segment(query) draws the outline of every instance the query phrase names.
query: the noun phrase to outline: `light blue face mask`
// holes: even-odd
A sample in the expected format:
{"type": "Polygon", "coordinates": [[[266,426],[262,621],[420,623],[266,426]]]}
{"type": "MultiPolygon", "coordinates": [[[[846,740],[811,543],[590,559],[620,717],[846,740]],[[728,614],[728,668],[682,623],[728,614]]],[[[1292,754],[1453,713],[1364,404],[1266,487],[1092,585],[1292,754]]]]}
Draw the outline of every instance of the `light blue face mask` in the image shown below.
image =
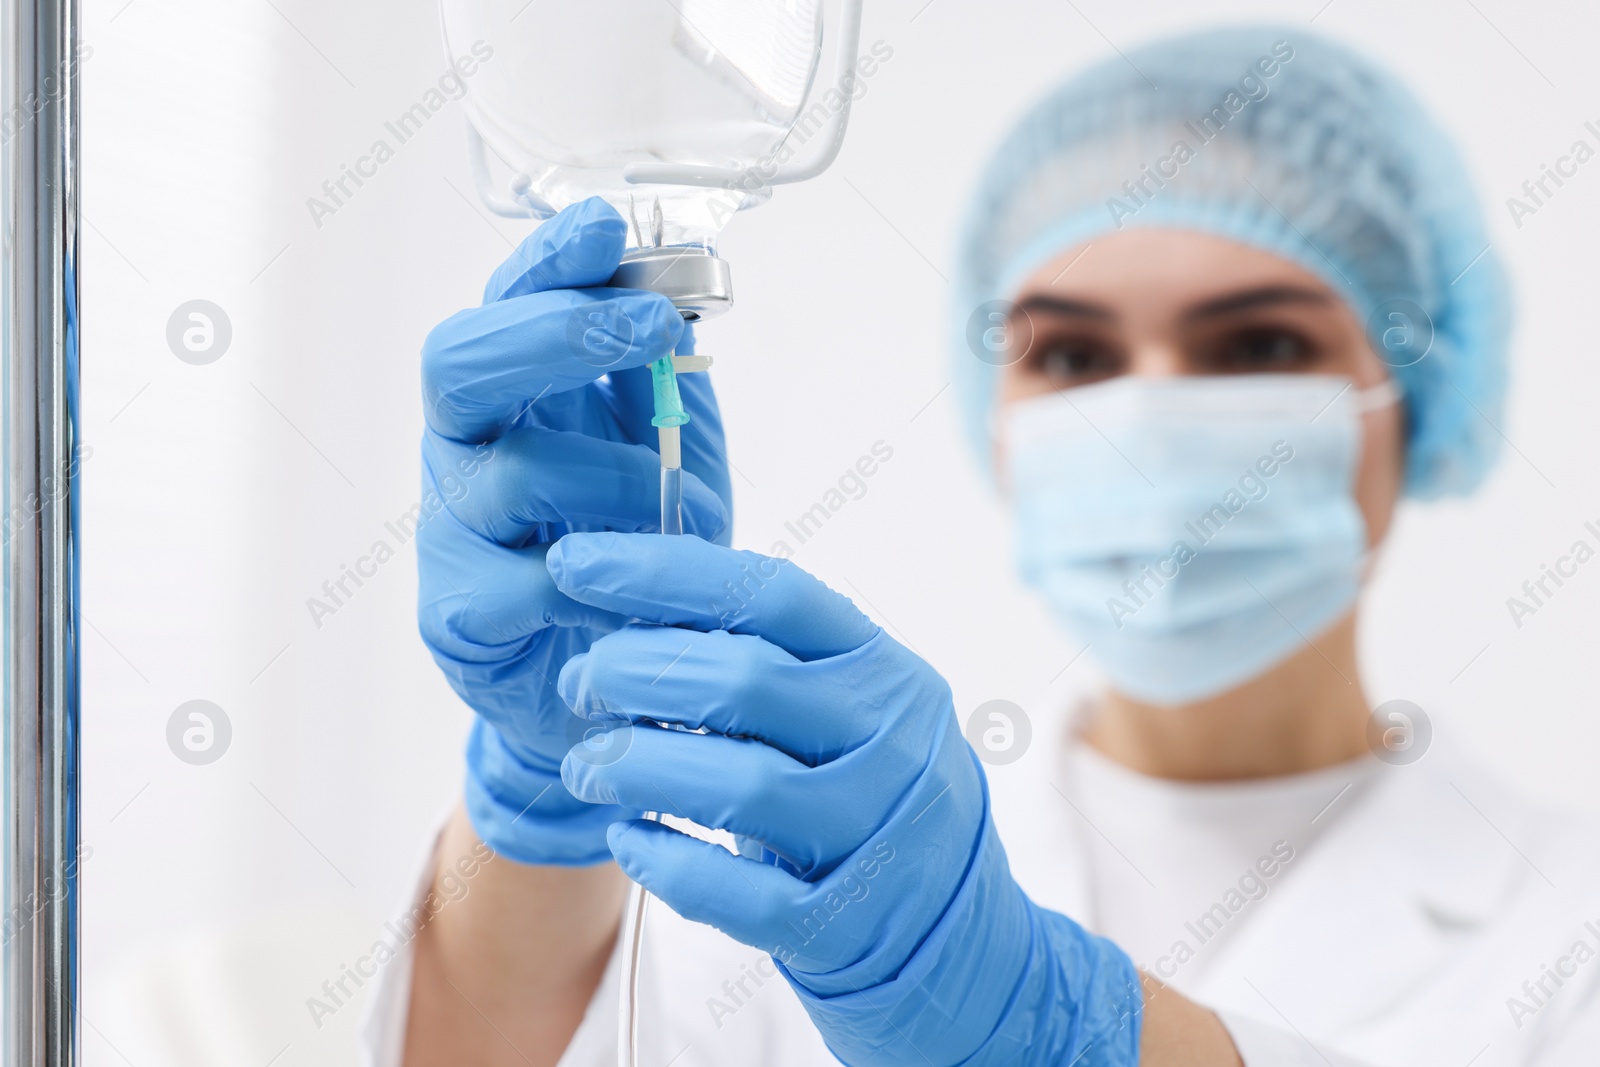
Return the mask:
{"type": "Polygon", "coordinates": [[[1364,412],[1396,402],[1393,383],[1359,391],[1345,378],[1303,375],[1152,378],[1129,376],[1013,404],[1006,415],[1005,439],[1022,574],[1037,587],[1122,694],[1156,704],[1180,704],[1215,696],[1260,674],[1301,647],[1350,609],[1358,593],[1366,552],[1365,526],[1352,494],[1364,412]]]}

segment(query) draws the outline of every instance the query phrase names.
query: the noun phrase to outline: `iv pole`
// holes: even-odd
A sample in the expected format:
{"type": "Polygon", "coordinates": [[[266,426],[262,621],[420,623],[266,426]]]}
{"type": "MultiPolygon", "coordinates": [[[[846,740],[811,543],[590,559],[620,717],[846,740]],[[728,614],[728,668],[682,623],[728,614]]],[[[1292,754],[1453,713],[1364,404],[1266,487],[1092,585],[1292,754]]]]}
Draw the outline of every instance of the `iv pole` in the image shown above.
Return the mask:
{"type": "Polygon", "coordinates": [[[3,904],[0,922],[1,1060],[10,1067],[75,1067],[79,1062],[79,906],[77,868],[79,837],[76,488],[77,347],[78,153],[77,0],[0,0],[0,196],[3,200],[3,330],[0,334],[0,446],[3,450],[0,537],[4,559],[4,677],[3,904]]]}

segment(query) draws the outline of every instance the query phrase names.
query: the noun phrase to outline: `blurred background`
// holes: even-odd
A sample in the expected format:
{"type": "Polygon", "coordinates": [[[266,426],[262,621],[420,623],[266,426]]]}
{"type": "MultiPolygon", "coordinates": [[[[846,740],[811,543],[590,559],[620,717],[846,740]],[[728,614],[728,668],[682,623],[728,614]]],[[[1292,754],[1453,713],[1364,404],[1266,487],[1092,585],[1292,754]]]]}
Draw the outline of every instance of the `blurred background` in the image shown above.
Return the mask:
{"type": "MultiPolygon", "coordinates": [[[[415,556],[387,527],[418,502],[418,347],[433,323],[478,299],[483,281],[530,227],[489,217],[471,189],[459,103],[449,102],[401,145],[385,126],[435,90],[446,63],[432,0],[84,0],[83,131],[84,482],[85,1040],[90,1064],[157,1063],[153,1034],[185,1034],[187,1062],[286,1067],[351,1061],[359,1002],[315,1020],[306,1002],[368,947],[411,888],[434,829],[457,794],[467,717],[415,634],[415,556]],[[199,700],[217,728],[206,764],[180,759],[168,728],[179,706],[199,700]],[[330,613],[307,606],[381,540],[399,551],[330,613]],[[332,212],[324,189],[382,139],[395,152],[332,212]],[[203,363],[169,337],[197,300],[218,327],[203,363]]],[[[949,376],[949,285],[958,219],[979,167],[1016,113],[1069,69],[1182,27],[1261,18],[1351,41],[1397,70],[1463,143],[1517,289],[1520,311],[1503,462],[1477,499],[1405,511],[1367,602],[1364,638],[1372,703],[1405,698],[1425,708],[1437,734],[1475,749],[1517,784],[1550,801],[1599,813],[1600,562],[1589,563],[1519,629],[1505,602],[1600,520],[1593,289],[1600,218],[1600,161],[1587,164],[1535,213],[1514,221],[1505,202],[1580,139],[1600,148],[1600,71],[1591,60],[1600,9],[1558,0],[1277,0],[1273,2],[874,0],[863,36],[893,51],[867,85],[836,167],[730,223],[721,250],[736,272],[737,309],[700,332],[700,350],[713,354],[735,469],[737,544],[767,552],[778,542],[948,675],[962,715],[991,698],[1016,702],[1043,731],[1094,679],[1013,573],[1005,515],[959,435],[949,376]],[[893,457],[803,545],[788,528],[877,445],[893,457]],[[793,447],[819,414],[826,424],[815,449],[793,447]]]]}

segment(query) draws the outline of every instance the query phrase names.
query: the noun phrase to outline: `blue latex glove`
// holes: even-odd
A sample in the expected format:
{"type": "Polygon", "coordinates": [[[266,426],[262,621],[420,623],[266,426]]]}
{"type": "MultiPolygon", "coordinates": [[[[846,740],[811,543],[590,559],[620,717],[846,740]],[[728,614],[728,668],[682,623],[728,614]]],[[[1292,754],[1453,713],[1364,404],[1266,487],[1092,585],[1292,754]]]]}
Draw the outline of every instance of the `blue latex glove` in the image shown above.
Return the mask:
{"type": "MultiPolygon", "coordinates": [[[[556,589],[543,562],[550,543],[572,530],[650,531],[659,529],[659,470],[649,362],[688,345],[682,318],[663,296],[605,287],[624,251],[626,226],[614,210],[596,198],[574,206],[538,228],[491,277],[482,306],[455,314],[432,331],[423,348],[423,388],[427,427],[422,444],[423,518],[418,531],[420,629],[425,642],[454,689],[478,715],[468,746],[466,804],[475,830],[495,851],[525,863],[574,865],[607,861],[606,826],[631,812],[585,805],[571,797],[558,776],[562,760],[591,727],[572,714],[555,691],[555,678],[569,658],[627,621],[608,610],[572,601],[556,589]]],[[[719,412],[706,374],[690,374],[679,385],[692,421],[683,430],[685,528],[708,538],[727,536],[729,488],[719,412]]],[[[607,759],[602,732],[578,752],[607,759]]]]}
{"type": "Polygon", "coordinates": [[[755,862],[655,823],[635,820],[613,826],[609,842],[622,868],[679,913],[774,955],[834,1054],[849,1065],[1134,1065],[1138,1058],[1142,1002],[1136,969],[1116,946],[1033,904],[1014,882],[990,817],[985,775],[958,727],[948,686],[933,669],[862,615],[851,602],[790,563],[685,538],[576,533],[561,540],[546,560],[557,587],[578,602],[645,622],[612,633],[566,664],[559,680],[562,696],[581,714],[611,723],[615,759],[605,764],[569,757],[561,771],[574,796],[600,804],[659,809],[760,843],[774,862],[755,862]]]}

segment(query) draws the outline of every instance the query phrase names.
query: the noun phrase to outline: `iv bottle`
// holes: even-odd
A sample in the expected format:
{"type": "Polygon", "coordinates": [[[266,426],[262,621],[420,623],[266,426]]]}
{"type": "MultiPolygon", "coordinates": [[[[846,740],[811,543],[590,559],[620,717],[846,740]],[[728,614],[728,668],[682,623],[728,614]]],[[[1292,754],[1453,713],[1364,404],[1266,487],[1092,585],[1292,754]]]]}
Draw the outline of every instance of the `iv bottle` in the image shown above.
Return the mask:
{"type": "MultiPolygon", "coordinates": [[[[810,99],[824,47],[822,0],[440,0],[448,54],[491,54],[468,79],[464,100],[476,181],[486,204],[501,214],[541,219],[591,195],[605,198],[628,223],[629,250],[615,283],[652,289],[670,296],[689,320],[708,318],[732,306],[728,267],[717,256],[717,235],[734,213],[769,199],[774,185],[810,178],[830,165],[843,139],[851,93],[838,111],[810,99]],[[510,182],[498,190],[490,173],[510,171],[510,182]]],[[[845,0],[838,28],[840,77],[854,78],[861,0],[845,0]]]]}

